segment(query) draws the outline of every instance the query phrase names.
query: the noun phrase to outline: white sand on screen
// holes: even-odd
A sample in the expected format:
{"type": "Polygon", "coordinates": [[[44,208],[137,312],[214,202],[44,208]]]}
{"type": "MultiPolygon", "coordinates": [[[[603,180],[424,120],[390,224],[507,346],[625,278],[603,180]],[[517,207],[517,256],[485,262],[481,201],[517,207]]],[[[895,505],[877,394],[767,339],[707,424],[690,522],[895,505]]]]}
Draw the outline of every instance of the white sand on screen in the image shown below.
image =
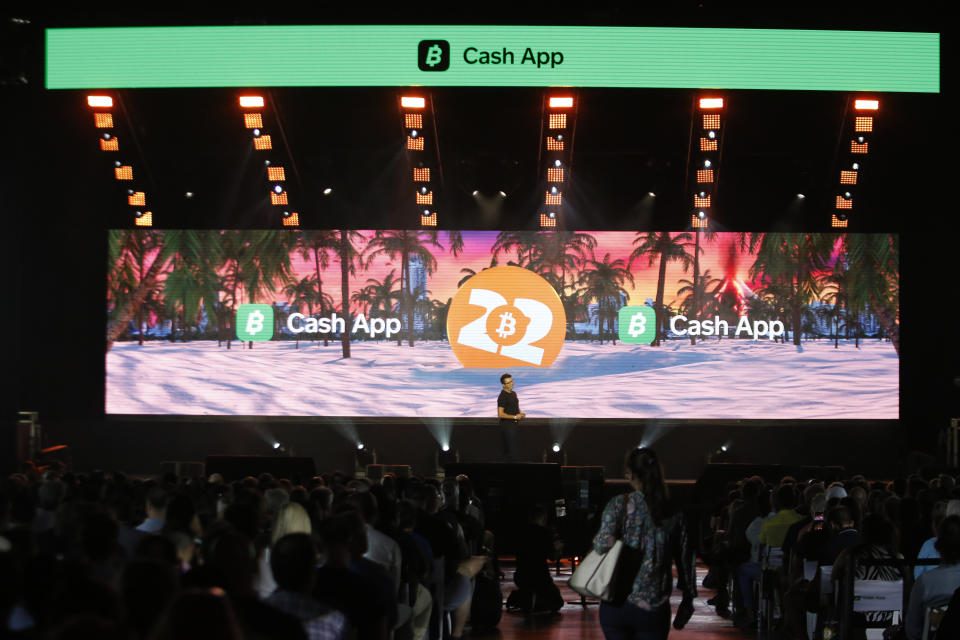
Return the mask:
{"type": "Polygon", "coordinates": [[[671,340],[661,346],[567,342],[551,368],[507,366],[502,369],[464,369],[446,342],[419,342],[412,348],[392,342],[354,342],[351,359],[343,359],[338,341],[325,347],[302,341],[298,350],[293,341],[259,342],[248,350],[235,341],[230,351],[214,342],[116,342],[107,356],[106,412],[124,414],[316,416],[495,417],[500,374],[507,370],[514,376],[522,410],[532,417],[726,419],[896,419],[899,415],[899,359],[891,343],[874,339],[862,341],[859,348],[844,340],[836,350],[832,341],[806,342],[800,347],[764,341],[724,339],[691,346],[687,340],[671,340]]]}

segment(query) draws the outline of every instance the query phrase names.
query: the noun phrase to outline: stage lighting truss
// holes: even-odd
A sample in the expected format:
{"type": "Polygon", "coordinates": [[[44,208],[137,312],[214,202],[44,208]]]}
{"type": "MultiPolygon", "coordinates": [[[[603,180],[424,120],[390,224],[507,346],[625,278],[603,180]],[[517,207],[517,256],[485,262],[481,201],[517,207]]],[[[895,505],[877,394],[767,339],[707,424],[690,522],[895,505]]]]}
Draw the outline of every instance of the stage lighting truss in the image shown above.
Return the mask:
{"type": "Polygon", "coordinates": [[[415,189],[414,204],[422,227],[435,228],[438,223],[438,213],[434,207],[435,203],[432,166],[438,162],[439,152],[436,142],[436,134],[432,110],[432,103],[422,96],[409,96],[400,96],[400,110],[405,142],[406,156],[411,172],[412,183],[415,189]],[[427,144],[428,137],[432,142],[427,144]]]}
{"type": "Polygon", "coordinates": [[[840,165],[838,182],[836,183],[837,191],[834,197],[834,210],[831,214],[831,228],[848,228],[850,223],[850,215],[854,209],[855,190],[859,184],[861,165],[869,151],[868,135],[875,131],[875,115],[879,108],[879,100],[868,98],[854,98],[845,118],[844,129],[850,140],[846,153],[842,150],[837,160],[840,165]]]}
{"type": "Polygon", "coordinates": [[[722,111],[725,107],[724,98],[713,96],[696,97],[692,106],[691,145],[688,154],[689,161],[687,176],[693,183],[691,226],[695,229],[707,228],[712,210],[717,173],[722,150],[721,136],[722,111]]]}
{"type": "Polygon", "coordinates": [[[541,123],[542,143],[547,153],[541,153],[541,162],[540,175],[545,177],[546,188],[543,201],[539,207],[540,228],[551,229],[559,227],[564,195],[570,176],[569,166],[572,155],[572,143],[575,130],[577,100],[575,96],[567,95],[546,95],[543,102],[541,123]]]}
{"type": "MultiPolygon", "coordinates": [[[[116,120],[113,113],[114,101],[111,96],[99,95],[87,95],[87,106],[93,110],[93,121],[94,127],[98,132],[98,143],[101,151],[109,153],[114,159],[120,152],[119,140],[116,134],[116,120]]],[[[133,188],[127,188],[126,193],[128,206],[138,208],[133,211],[134,217],[134,225],[140,227],[152,227],[152,212],[142,210],[146,205],[146,194],[133,188]]],[[[111,159],[110,165],[115,180],[123,182],[134,182],[133,164],[111,159]]]]}
{"type": "MultiPolygon", "coordinates": [[[[288,210],[290,199],[286,185],[277,184],[286,182],[285,167],[275,159],[274,153],[265,153],[256,155],[263,161],[266,170],[263,177],[270,183],[270,203],[275,209],[282,227],[298,227],[300,223],[298,212],[288,210]]],[[[239,96],[238,102],[241,109],[243,127],[252,138],[254,149],[261,152],[273,152],[272,137],[266,127],[265,109],[266,105],[265,97],[258,95],[239,96]]]]}

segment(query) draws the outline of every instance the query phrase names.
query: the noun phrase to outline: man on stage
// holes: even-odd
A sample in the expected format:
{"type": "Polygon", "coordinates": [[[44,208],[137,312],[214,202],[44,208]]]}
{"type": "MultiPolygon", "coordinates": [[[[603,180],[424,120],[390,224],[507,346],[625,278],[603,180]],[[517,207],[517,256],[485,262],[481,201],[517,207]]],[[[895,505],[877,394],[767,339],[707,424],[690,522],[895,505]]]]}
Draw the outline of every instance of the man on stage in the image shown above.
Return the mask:
{"type": "Polygon", "coordinates": [[[517,394],[513,391],[514,383],[511,374],[505,373],[500,378],[503,389],[499,395],[497,405],[503,448],[503,456],[505,461],[512,462],[517,460],[517,424],[525,417],[525,413],[520,412],[517,394]]]}

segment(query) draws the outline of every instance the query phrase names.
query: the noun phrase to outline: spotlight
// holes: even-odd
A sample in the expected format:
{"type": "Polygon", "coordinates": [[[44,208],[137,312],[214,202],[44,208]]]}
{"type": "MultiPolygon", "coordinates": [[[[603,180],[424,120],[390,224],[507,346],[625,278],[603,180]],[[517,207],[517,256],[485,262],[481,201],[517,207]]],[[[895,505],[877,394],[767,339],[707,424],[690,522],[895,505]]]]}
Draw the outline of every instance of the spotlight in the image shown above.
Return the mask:
{"type": "Polygon", "coordinates": [[[239,96],[239,104],[241,107],[252,108],[260,108],[264,107],[265,102],[263,96],[239,96]]]}
{"type": "Polygon", "coordinates": [[[703,191],[700,191],[698,195],[699,198],[704,199],[707,197],[707,192],[703,191]]]}
{"type": "Polygon", "coordinates": [[[559,453],[561,449],[559,443],[554,443],[552,446],[552,451],[555,453],[559,453]]]}
{"type": "Polygon", "coordinates": [[[552,193],[550,194],[556,195],[558,192],[558,190],[556,186],[551,186],[550,192],[552,193]]]}
{"type": "Polygon", "coordinates": [[[422,186],[420,190],[420,193],[425,195],[426,194],[427,194],[429,190],[428,189],[426,186],[422,186]]]}
{"type": "Polygon", "coordinates": [[[801,193],[799,193],[795,196],[799,199],[805,199],[805,194],[801,193]]]}
{"type": "Polygon", "coordinates": [[[700,109],[708,109],[723,108],[724,104],[723,98],[701,98],[699,101],[699,105],[700,109]]]}
{"type": "Polygon", "coordinates": [[[563,140],[563,136],[559,134],[555,137],[555,138],[557,142],[562,142],[563,140]]]}
{"type": "Polygon", "coordinates": [[[280,184],[276,184],[273,189],[275,193],[279,194],[283,192],[283,188],[280,184]]]}
{"type": "Polygon", "coordinates": [[[843,198],[848,200],[852,198],[852,196],[851,192],[847,191],[843,193],[843,198]]]}
{"type": "Polygon", "coordinates": [[[551,219],[556,219],[556,213],[557,212],[551,211],[547,213],[547,217],[551,219]]]}
{"type": "Polygon", "coordinates": [[[651,191],[650,193],[649,191],[647,195],[650,197],[655,197],[656,195],[655,193],[651,191]]]}
{"type": "Polygon", "coordinates": [[[365,444],[359,441],[356,443],[356,447],[358,451],[361,451],[365,449],[365,444]]]}
{"type": "Polygon", "coordinates": [[[281,447],[281,443],[279,441],[275,441],[272,446],[273,450],[277,450],[281,447]]]}
{"type": "Polygon", "coordinates": [[[707,132],[707,137],[712,140],[716,138],[716,132],[712,130],[711,130],[707,132]]]}
{"type": "Polygon", "coordinates": [[[561,167],[562,165],[562,164],[561,160],[557,159],[556,161],[555,159],[554,165],[557,167],[561,167]]]}
{"type": "Polygon", "coordinates": [[[255,128],[252,130],[252,134],[256,137],[258,137],[261,135],[261,131],[259,128],[255,128]]]}
{"type": "Polygon", "coordinates": [[[107,133],[105,133],[101,135],[104,140],[109,140],[112,138],[111,134],[107,133]]]}
{"type": "Polygon", "coordinates": [[[549,104],[550,108],[569,108],[573,106],[573,97],[551,97],[549,100],[549,104]]]}
{"type": "Polygon", "coordinates": [[[440,447],[443,452],[447,452],[451,449],[450,448],[449,444],[444,444],[440,447]]]}
{"type": "Polygon", "coordinates": [[[856,139],[857,143],[859,144],[863,144],[865,141],[865,137],[863,136],[858,136],[856,139]]]}
{"type": "Polygon", "coordinates": [[[474,190],[471,195],[475,198],[479,195],[479,191],[478,190],[474,190]]]}
{"type": "Polygon", "coordinates": [[[88,95],[87,98],[88,106],[92,107],[107,108],[113,108],[113,99],[109,96],[88,95]]]}
{"type": "Polygon", "coordinates": [[[188,191],[185,193],[185,197],[188,198],[188,199],[193,197],[194,196],[194,192],[190,191],[188,191]]]}
{"type": "Polygon", "coordinates": [[[699,219],[703,220],[706,216],[705,212],[702,210],[701,210],[697,212],[697,215],[699,219]]]}
{"type": "Polygon", "coordinates": [[[330,195],[332,192],[332,188],[328,187],[323,190],[323,195],[330,195]]]}
{"type": "Polygon", "coordinates": [[[725,453],[726,452],[727,452],[729,448],[728,445],[725,444],[720,447],[720,451],[725,453]]]}
{"type": "Polygon", "coordinates": [[[418,134],[419,135],[417,130],[415,129],[414,129],[410,131],[410,137],[413,138],[417,138],[418,134]]]}
{"type": "Polygon", "coordinates": [[[498,195],[502,198],[506,198],[507,196],[507,195],[504,191],[500,190],[502,191],[498,191],[498,195]]]}
{"type": "Polygon", "coordinates": [[[709,159],[704,161],[704,167],[708,168],[712,166],[712,162],[709,159]]]}
{"type": "Polygon", "coordinates": [[[855,102],[855,109],[860,110],[878,110],[879,106],[879,100],[860,99],[856,99],[855,102]]]}
{"type": "Polygon", "coordinates": [[[851,169],[855,171],[860,169],[859,163],[855,162],[851,164],[851,169]]]}
{"type": "Polygon", "coordinates": [[[403,96],[401,99],[401,106],[405,108],[425,108],[425,98],[420,97],[403,96]]]}

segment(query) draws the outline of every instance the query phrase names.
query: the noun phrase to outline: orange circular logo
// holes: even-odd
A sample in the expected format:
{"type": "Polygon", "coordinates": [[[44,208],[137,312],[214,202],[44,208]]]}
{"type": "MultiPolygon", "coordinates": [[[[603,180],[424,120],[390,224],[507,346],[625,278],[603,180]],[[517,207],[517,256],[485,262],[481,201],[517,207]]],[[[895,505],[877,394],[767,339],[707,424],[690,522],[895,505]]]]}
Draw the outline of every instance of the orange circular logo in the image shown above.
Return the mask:
{"type": "Polygon", "coordinates": [[[566,330],[566,318],[562,304],[555,290],[545,279],[530,270],[513,266],[499,266],[484,270],[467,280],[452,299],[447,319],[447,334],[455,355],[465,368],[495,368],[523,366],[548,367],[553,363],[562,348],[566,330]]]}

